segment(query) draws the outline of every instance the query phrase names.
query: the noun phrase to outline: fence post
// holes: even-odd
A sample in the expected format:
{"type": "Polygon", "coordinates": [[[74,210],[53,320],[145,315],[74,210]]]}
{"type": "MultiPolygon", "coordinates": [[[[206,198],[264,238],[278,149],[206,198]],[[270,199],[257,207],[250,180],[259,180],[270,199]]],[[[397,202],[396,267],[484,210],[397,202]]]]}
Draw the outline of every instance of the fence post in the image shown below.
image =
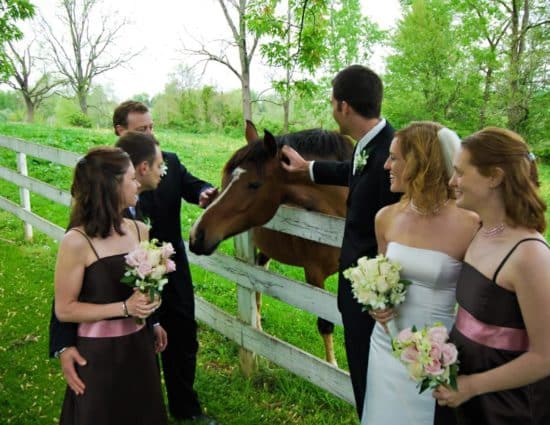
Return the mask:
{"type": "MultiPolygon", "coordinates": [[[[237,285],[238,318],[253,327],[257,327],[257,316],[256,295],[254,291],[237,285]]],[[[255,264],[255,253],[251,230],[234,236],[234,244],[236,257],[251,264],[255,264]]],[[[253,374],[257,367],[257,361],[255,353],[245,349],[241,345],[240,352],[240,365],[244,376],[249,377],[253,374]]]]}
{"type": "MultiPolygon", "coordinates": [[[[17,169],[20,174],[24,176],[28,176],[27,162],[25,153],[18,152],[16,153],[17,163],[17,169]]],[[[21,206],[26,210],[30,212],[31,210],[30,193],[28,189],[19,186],[20,198],[21,206]]],[[[24,223],[24,234],[25,240],[30,241],[33,237],[33,229],[31,225],[25,222],[24,223]]]]}

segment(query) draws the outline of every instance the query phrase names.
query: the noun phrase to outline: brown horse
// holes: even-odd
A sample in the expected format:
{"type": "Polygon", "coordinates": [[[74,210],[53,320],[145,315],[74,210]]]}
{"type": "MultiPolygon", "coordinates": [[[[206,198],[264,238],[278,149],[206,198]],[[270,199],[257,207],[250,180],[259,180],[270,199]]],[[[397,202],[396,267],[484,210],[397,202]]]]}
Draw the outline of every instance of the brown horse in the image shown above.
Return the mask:
{"type": "MultiPolygon", "coordinates": [[[[353,147],[351,140],[339,133],[316,129],[287,134],[276,138],[266,130],[264,140],[259,140],[257,132],[252,123],[247,122],[246,137],[249,144],[235,152],[224,167],[222,179],[222,191],[215,201],[207,208],[194,224],[190,234],[190,248],[193,253],[209,255],[214,251],[220,242],[236,234],[252,229],[254,244],[260,251],[257,262],[263,265],[271,258],[286,264],[303,267],[306,281],[316,287],[323,288],[325,279],[338,270],[339,249],[312,241],[260,227],[272,218],[281,204],[287,204],[330,215],[344,217],[346,212],[347,187],[342,187],[299,182],[281,167],[279,151],[282,145],[287,144],[293,147],[307,160],[329,159],[343,161],[351,158],[353,147]]],[[[334,324],[318,317],[318,329],[324,340],[327,361],[336,364],[332,338],[334,324]]],[[[261,299],[257,297],[259,318],[261,299]]]]}

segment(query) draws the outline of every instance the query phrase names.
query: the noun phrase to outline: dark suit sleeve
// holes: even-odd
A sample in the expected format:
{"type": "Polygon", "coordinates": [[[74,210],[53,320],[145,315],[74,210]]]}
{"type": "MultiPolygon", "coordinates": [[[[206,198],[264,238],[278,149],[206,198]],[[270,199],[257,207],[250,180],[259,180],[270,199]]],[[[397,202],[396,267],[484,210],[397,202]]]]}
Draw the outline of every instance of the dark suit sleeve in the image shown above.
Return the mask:
{"type": "Polygon", "coordinates": [[[53,304],[52,303],[52,308],[49,329],[49,356],[54,358],[54,354],[62,348],[66,347],[75,346],[76,342],[77,327],[77,323],[61,322],[56,317],[53,304]]]}
{"type": "Polygon", "coordinates": [[[339,161],[317,160],[313,164],[313,175],[315,183],[343,186],[349,186],[349,176],[351,164],[351,161],[339,161]]]}
{"type": "Polygon", "coordinates": [[[182,192],[181,195],[185,201],[191,203],[198,204],[199,200],[200,193],[208,188],[213,187],[211,184],[196,177],[192,175],[180,161],[178,157],[174,155],[177,162],[180,176],[180,187],[182,192]]]}

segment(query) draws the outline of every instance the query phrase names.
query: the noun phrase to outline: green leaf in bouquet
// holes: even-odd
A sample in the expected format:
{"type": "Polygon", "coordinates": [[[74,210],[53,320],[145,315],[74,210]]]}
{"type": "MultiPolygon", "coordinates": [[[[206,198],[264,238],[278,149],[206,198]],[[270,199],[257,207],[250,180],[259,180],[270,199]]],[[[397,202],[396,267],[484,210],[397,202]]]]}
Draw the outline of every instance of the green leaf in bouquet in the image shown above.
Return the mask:
{"type": "Polygon", "coordinates": [[[400,283],[404,285],[406,287],[412,284],[412,281],[411,281],[407,279],[400,279],[399,282],[400,283]]]}
{"type": "Polygon", "coordinates": [[[420,394],[422,393],[430,387],[430,383],[429,379],[426,378],[422,380],[419,386],[420,386],[419,393],[420,394]]]}

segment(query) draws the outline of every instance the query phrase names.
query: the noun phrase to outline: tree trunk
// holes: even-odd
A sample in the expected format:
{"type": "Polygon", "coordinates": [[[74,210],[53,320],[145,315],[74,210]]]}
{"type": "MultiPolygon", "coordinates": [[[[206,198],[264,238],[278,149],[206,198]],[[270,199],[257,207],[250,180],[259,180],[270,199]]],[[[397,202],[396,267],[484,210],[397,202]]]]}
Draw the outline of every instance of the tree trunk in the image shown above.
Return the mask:
{"type": "Polygon", "coordinates": [[[243,113],[243,117],[245,121],[247,120],[252,121],[252,114],[251,97],[249,77],[249,72],[243,72],[242,81],[242,99],[243,113]]]}
{"type": "Polygon", "coordinates": [[[287,98],[283,101],[283,133],[287,134],[289,131],[289,120],[290,104],[290,100],[291,99],[287,98]]]}
{"type": "Polygon", "coordinates": [[[486,71],[485,75],[484,84],[484,88],[481,109],[480,107],[479,123],[479,127],[482,128],[486,126],[487,114],[488,105],[490,98],[490,93],[492,82],[493,69],[492,66],[489,66],[486,71]]]}
{"type": "Polygon", "coordinates": [[[35,106],[31,99],[25,96],[24,97],[26,108],[26,122],[31,123],[34,121],[34,114],[35,106]]]}
{"type": "Polygon", "coordinates": [[[83,93],[79,92],[78,95],[79,105],[81,110],[84,115],[87,115],[88,110],[87,97],[87,93],[83,93]]]}

